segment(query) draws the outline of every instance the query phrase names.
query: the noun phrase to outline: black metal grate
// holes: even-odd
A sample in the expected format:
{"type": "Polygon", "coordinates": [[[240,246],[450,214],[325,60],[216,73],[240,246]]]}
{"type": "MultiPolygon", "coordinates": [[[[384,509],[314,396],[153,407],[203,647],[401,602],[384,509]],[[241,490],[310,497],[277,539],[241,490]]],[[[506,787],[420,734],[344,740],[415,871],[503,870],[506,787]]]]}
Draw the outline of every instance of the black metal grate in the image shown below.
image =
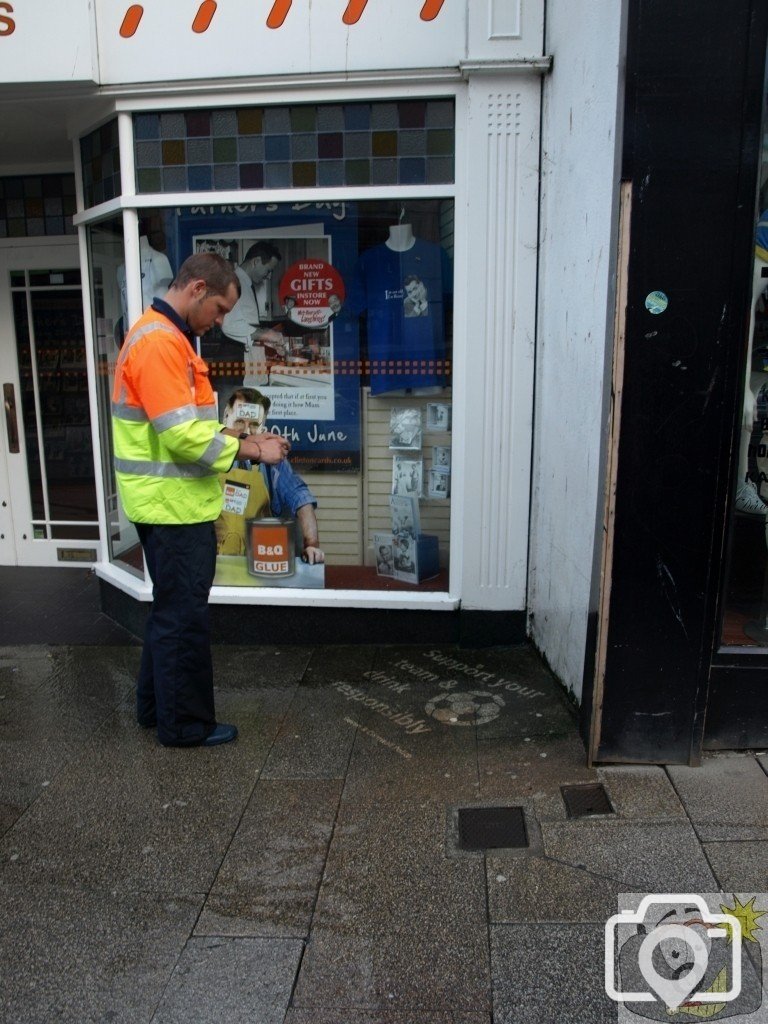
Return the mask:
{"type": "Polygon", "coordinates": [[[508,848],[523,848],[529,845],[523,807],[484,807],[482,808],[464,808],[458,810],[459,838],[459,848],[465,850],[478,850],[508,848]]]}
{"type": "Polygon", "coordinates": [[[591,815],[611,814],[615,813],[604,788],[602,784],[587,784],[581,785],[562,786],[561,790],[569,817],[573,818],[591,815]]]}

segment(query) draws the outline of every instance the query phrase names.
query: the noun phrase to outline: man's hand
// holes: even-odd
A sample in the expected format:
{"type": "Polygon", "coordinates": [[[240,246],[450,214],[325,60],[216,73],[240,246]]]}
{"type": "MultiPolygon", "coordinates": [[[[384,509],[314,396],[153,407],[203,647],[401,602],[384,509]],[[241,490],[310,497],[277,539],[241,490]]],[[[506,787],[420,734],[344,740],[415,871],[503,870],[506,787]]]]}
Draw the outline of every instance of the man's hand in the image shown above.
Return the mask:
{"type": "Polygon", "coordinates": [[[303,550],[301,558],[304,562],[310,564],[318,564],[324,562],[324,553],[318,546],[306,545],[303,550]]]}
{"type": "Polygon", "coordinates": [[[239,460],[248,460],[263,463],[269,465],[277,464],[283,461],[290,450],[290,443],[282,436],[267,432],[257,435],[252,435],[240,441],[240,447],[237,456],[239,460]]]}

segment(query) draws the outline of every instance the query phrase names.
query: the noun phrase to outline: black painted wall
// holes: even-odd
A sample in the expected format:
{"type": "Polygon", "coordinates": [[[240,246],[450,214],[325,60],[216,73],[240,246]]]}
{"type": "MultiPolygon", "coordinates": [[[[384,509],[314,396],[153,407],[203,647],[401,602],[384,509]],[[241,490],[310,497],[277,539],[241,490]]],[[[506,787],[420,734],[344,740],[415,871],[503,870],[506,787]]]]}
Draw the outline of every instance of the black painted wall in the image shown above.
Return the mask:
{"type": "Polygon", "coordinates": [[[629,15],[623,177],[633,183],[626,346],[609,631],[598,761],[695,762],[700,751],[713,637],[726,504],[731,473],[733,423],[748,320],[768,5],[762,0],[631,0],[629,15]],[[653,315],[645,308],[645,296],[658,288],[670,301],[665,313],[653,315]]]}

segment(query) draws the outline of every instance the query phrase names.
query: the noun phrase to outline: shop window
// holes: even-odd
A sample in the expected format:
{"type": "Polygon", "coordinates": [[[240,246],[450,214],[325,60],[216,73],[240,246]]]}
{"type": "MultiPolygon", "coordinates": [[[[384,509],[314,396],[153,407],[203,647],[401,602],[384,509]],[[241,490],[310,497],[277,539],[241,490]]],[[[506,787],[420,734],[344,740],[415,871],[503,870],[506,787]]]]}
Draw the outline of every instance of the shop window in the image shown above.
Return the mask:
{"type": "MultiPolygon", "coordinates": [[[[220,477],[226,504],[217,526],[219,545],[216,584],[243,587],[276,586],[339,589],[447,590],[451,515],[452,391],[453,200],[421,199],[359,202],[250,203],[236,206],[179,207],[140,211],[140,274],[144,307],[163,295],[182,262],[194,252],[216,252],[231,262],[241,282],[241,300],[223,322],[198,341],[217,395],[220,421],[241,429],[278,431],[292,442],[290,465],[273,472],[242,464],[220,477]],[[302,560],[307,532],[316,518],[324,565],[302,560]]],[[[114,219],[89,228],[100,409],[112,561],[139,567],[142,559],[134,533],[119,509],[109,449],[110,390],[127,320],[121,222],[114,219]]],[[[136,117],[137,141],[169,142],[165,135],[184,129],[190,139],[216,142],[215,131],[258,130],[269,124],[269,108],[262,111],[208,113],[162,121],[165,115],[136,117]]],[[[374,104],[285,110],[280,130],[315,130],[320,165],[320,130],[352,124],[372,137],[374,104]]],[[[406,104],[387,104],[396,137],[406,104]]],[[[422,103],[408,116],[429,118],[431,103],[422,103]]],[[[328,160],[336,160],[338,140],[327,143],[328,160]]]]}
{"type": "Polygon", "coordinates": [[[86,207],[91,207],[110,200],[120,195],[122,190],[121,184],[118,131],[118,121],[114,119],[80,139],[84,199],[86,207]]]}
{"type": "Polygon", "coordinates": [[[416,100],[411,101],[240,108],[134,114],[136,185],[138,193],[156,193],[270,188],[305,188],[335,186],[443,184],[454,180],[454,101],[449,99],[416,100]]]}
{"type": "Polygon", "coordinates": [[[73,174],[47,174],[8,177],[0,178],[0,238],[12,238],[69,235],[76,233],[71,219],[76,210],[75,179],[73,174]]]}

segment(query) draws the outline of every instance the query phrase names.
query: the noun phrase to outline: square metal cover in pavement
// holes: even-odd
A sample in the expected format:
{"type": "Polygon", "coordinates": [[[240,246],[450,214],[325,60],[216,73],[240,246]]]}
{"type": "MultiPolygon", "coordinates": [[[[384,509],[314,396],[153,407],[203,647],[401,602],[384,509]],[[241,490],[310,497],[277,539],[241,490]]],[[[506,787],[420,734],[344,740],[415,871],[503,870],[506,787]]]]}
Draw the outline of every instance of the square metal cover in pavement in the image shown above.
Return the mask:
{"type": "Polygon", "coordinates": [[[561,786],[561,790],[569,817],[573,818],[590,815],[615,813],[604,788],[602,784],[586,784],[582,785],[561,786]]]}
{"type": "Polygon", "coordinates": [[[458,810],[459,840],[459,848],[465,850],[475,850],[528,847],[529,843],[523,807],[496,807],[464,808],[458,810]]]}

